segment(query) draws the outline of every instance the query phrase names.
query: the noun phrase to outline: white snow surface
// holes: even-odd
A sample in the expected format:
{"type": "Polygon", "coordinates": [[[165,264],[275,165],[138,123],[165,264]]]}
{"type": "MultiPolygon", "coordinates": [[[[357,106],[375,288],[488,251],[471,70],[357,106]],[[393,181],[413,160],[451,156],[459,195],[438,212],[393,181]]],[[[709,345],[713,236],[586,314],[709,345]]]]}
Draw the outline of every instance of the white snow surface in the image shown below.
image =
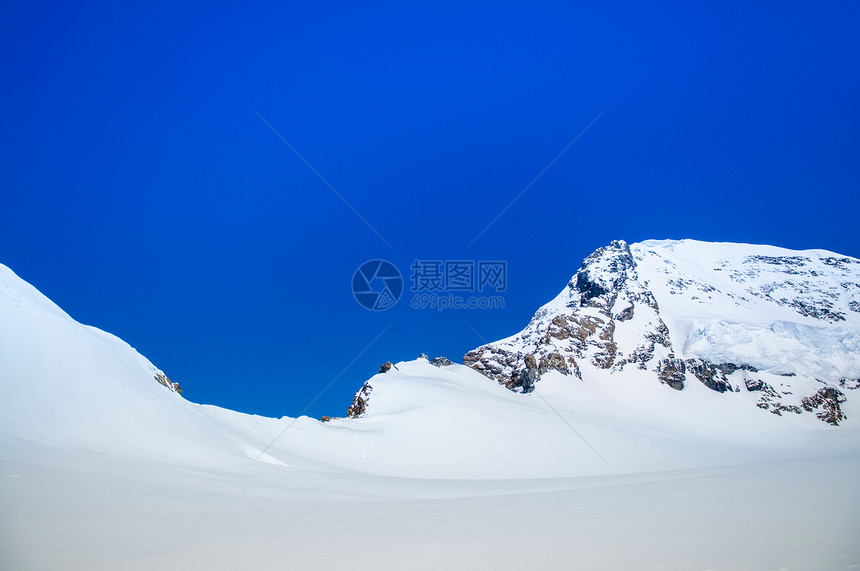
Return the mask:
{"type": "MultiPolygon", "coordinates": [[[[436,368],[423,359],[398,363],[389,373],[373,376],[367,416],[356,419],[266,418],[189,402],[154,380],[159,370],[121,339],[75,321],[5,266],[0,269],[0,569],[278,569],[344,565],[360,569],[428,569],[442,566],[483,569],[834,569],[859,567],[860,407],[851,399],[844,405],[848,420],[836,429],[808,415],[778,417],[734,402],[696,382],[677,393],[655,382],[648,371],[625,370],[622,375],[585,367],[582,381],[553,371],[543,375],[534,394],[515,394],[464,365],[436,368]]],[[[773,314],[752,318],[752,312],[720,313],[729,302],[722,298],[692,315],[660,300],[662,310],[693,322],[687,350],[694,351],[698,338],[734,334],[717,326],[774,324],[773,314]]],[[[658,276],[660,248],[684,244],[649,242],[634,250],[658,276]]],[[[832,353],[851,361],[842,339],[832,353]]],[[[783,323],[816,326],[786,314],[783,323]]]]}
{"type": "Polygon", "coordinates": [[[793,373],[828,379],[843,377],[860,378],[860,260],[823,250],[796,251],[771,246],[725,243],[710,243],[691,240],[653,240],[631,245],[639,278],[653,293],[659,304],[661,315],[669,328],[675,348],[684,356],[701,358],[714,362],[748,363],[762,370],[780,373],[793,373]],[[801,302],[842,316],[837,320],[820,319],[797,311],[790,302],[801,302]]]}

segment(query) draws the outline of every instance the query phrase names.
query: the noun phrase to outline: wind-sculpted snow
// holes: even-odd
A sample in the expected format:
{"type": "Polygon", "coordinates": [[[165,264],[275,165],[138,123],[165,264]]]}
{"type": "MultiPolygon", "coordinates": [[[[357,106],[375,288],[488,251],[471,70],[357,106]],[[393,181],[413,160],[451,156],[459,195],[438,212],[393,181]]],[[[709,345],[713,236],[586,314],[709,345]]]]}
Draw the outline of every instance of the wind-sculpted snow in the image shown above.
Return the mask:
{"type": "MultiPolygon", "coordinates": [[[[631,367],[652,372],[655,380],[679,391],[695,379],[716,392],[731,394],[742,392],[747,383],[783,376],[766,400],[758,401],[758,407],[780,415],[786,411],[803,413],[798,396],[817,394],[821,386],[837,388],[847,380],[860,378],[860,260],[818,250],[799,252],[768,246],[666,240],[629,245],[619,240],[592,253],[557,298],[540,309],[521,333],[467,353],[463,362],[511,389],[521,386],[525,355],[534,354],[542,372],[551,369],[588,381],[596,369],[624,375],[631,367]]],[[[839,415],[829,415],[827,421],[837,425],[839,415]]],[[[834,397],[833,406],[841,405],[834,397]]]]}

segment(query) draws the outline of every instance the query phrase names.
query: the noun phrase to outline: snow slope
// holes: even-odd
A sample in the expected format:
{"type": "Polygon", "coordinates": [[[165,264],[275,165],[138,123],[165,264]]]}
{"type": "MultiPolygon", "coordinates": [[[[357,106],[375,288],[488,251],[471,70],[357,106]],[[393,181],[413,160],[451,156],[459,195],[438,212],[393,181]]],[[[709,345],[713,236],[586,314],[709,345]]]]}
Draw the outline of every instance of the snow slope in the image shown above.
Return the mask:
{"type": "Polygon", "coordinates": [[[466,366],[435,367],[423,359],[399,363],[389,373],[372,376],[366,416],[355,419],[265,418],[189,402],[156,380],[163,373],[119,338],[78,323],[7,268],[0,267],[0,569],[174,569],[233,569],[240,565],[263,569],[343,564],[358,568],[435,568],[443,564],[474,568],[695,569],[779,568],[830,569],[860,564],[856,542],[859,409],[851,399],[843,405],[847,418],[837,429],[810,415],[763,415],[752,393],[737,393],[751,405],[743,407],[698,382],[676,393],[654,379],[653,372],[632,367],[622,373],[583,366],[584,382],[551,369],[543,375],[534,394],[520,396],[466,366]]]}

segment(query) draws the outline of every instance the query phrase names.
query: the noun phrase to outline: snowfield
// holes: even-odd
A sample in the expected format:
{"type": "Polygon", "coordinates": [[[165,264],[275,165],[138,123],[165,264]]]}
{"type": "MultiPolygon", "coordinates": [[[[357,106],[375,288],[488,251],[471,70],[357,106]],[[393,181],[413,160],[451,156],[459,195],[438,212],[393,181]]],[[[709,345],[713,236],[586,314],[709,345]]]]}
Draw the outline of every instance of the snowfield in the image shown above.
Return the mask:
{"type": "Polygon", "coordinates": [[[701,242],[692,240],[652,240],[631,246],[640,276],[648,285],[660,303],[661,313],[674,337],[675,345],[687,354],[715,362],[747,362],[757,367],[828,377],[833,374],[860,378],[860,261],[823,250],[794,251],[771,246],[701,242]]]}
{"type": "MultiPolygon", "coordinates": [[[[189,402],[155,380],[162,373],[121,339],[80,324],[4,266],[0,269],[0,569],[298,569],[329,566],[369,569],[696,569],[860,569],[860,399],[850,397],[842,407],[848,419],[835,428],[809,414],[776,416],[755,407],[756,393],[721,394],[693,381],[679,392],[655,381],[653,372],[626,367],[621,373],[583,365],[581,379],[549,370],[529,396],[512,392],[465,365],[435,367],[423,359],[398,363],[390,372],[372,377],[367,415],[357,419],[265,418],[189,402]]],[[[695,316],[703,327],[691,328],[686,351],[703,353],[714,336],[739,340],[731,351],[759,351],[730,324],[757,323],[746,308],[718,319],[710,305],[695,316]]],[[[842,355],[858,333],[846,325],[836,352],[852,363],[857,354],[842,355]]],[[[786,327],[778,338],[815,334],[786,327]]],[[[776,387],[782,376],[763,372],[776,387]]],[[[818,368],[834,361],[823,353],[818,368]]],[[[800,322],[786,312],[786,324],[800,322]]]]}

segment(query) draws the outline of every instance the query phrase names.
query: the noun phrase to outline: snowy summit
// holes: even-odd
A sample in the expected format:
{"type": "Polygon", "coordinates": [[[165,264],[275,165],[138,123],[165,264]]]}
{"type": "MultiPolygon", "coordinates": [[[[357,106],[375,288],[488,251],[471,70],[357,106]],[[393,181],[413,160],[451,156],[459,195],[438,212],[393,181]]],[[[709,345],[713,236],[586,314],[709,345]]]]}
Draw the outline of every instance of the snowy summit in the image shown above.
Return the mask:
{"type": "Polygon", "coordinates": [[[465,356],[465,363],[511,388],[520,386],[525,356],[533,355],[541,372],[555,370],[584,380],[603,370],[622,375],[633,369],[651,372],[656,380],[680,391],[695,381],[723,394],[756,393],[755,405],[774,414],[814,412],[821,420],[837,426],[845,417],[840,407],[847,390],[857,389],[860,367],[860,260],[820,250],[794,251],[769,246],[665,240],[631,244],[618,240],[590,255],[564,290],[553,300],[538,310],[526,328],[517,335],[476,349],[465,356]]]}

